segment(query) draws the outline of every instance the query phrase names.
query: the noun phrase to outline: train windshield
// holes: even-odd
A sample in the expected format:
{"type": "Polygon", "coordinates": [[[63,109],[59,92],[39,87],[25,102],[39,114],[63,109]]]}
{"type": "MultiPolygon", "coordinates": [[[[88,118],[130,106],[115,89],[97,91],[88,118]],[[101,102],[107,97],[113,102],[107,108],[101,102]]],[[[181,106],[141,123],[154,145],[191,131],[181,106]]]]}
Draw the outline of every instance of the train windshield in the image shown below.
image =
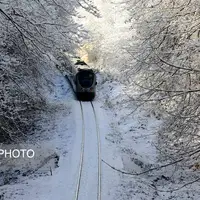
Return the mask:
{"type": "Polygon", "coordinates": [[[91,72],[85,71],[81,71],[83,72],[79,72],[78,79],[81,86],[85,88],[88,88],[92,86],[94,79],[94,74],[91,72]]]}

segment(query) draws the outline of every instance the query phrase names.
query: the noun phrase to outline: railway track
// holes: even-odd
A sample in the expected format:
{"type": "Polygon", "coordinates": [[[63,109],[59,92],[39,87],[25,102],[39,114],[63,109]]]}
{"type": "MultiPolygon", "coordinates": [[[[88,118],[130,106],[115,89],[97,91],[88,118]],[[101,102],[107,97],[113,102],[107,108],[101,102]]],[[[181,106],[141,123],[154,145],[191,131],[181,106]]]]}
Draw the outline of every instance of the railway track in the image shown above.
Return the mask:
{"type": "MultiPolygon", "coordinates": [[[[76,184],[75,194],[73,200],[80,200],[85,199],[80,195],[84,192],[80,192],[82,187],[82,190],[85,190],[85,185],[89,176],[96,177],[96,183],[91,183],[96,186],[96,189],[94,189],[96,192],[95,197],[91,195],[92,196],[91,200],[101,200],[101,172],[102,174],[101,167],[101,147],[100,134],[98,121],[97,116],[94,105],[92,102],[87,102],[87,107],[89,103],[92,110],[96,129],[94,130],[88,131],[92,134],[96,134],[92,136],[97,140],[95,141],[87,141],[90,139],[91,135],[86,135],[89,134],[86,128],[86,121],[91,119],[86,119],[85,115],[86,111],[84,108],[83,104],[80,100],[80,104],[82,123],[82,129],[81,127],[82,133],[80,158],[79,162],[77,179],[76,184]],[[88,152],[86,148],[88,146],[86,146],[88,142],[91,142],[96,143],[95,148],[94,146],[93,152],[97,152],[95,157],[96,161],[95,160],[96,164],[95,175],[90,172],[85,173],[84,168],[85,166],[89,165],[87,157],[88,157],[88,152]],[[84,180],[85,178],[86,176],[86,181],[84,180]]],[[[91,191],[84,191],[87,192],[93,192],[91,191]]]]}

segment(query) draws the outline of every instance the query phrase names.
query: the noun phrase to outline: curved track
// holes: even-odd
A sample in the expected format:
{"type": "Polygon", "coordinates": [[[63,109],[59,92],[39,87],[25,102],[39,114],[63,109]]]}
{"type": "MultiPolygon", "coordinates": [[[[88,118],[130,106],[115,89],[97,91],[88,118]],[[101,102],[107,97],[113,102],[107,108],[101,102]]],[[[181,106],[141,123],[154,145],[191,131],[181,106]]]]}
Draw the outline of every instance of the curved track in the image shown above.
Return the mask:
{"type": "Polygon", "coordinates": [[[99,126],[94,104],[91,102],[84,102],[84,103],[80,101],[80,105],[82,122],[82,133],[80,158],[79,162],[78,171],[78,176],[76,182],[76,186],[74,199],[72,200],[80,200],[84,199],[91,200],[101,200],[101,146],[99,126]],[[93,112],[93,116],[91,116],[92,114],[90,113],[93,112]],[[92,111],[90,112],[89,111],[90,109],[92,111]],[[94,126],[96,127],[94,130],[94,126]],[[92,123],[93,120],[93,125],[92,123]]]}

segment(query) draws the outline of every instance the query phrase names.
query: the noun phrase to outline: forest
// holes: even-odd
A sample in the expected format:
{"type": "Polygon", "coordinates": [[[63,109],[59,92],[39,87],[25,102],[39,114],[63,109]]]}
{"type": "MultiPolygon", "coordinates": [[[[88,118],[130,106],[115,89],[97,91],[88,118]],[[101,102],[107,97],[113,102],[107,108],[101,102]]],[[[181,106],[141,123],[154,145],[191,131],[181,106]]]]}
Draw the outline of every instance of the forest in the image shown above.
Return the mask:
{"type": "MultiPolygon", "coordinates": [[[[92,61],[97,71],[103,79],[113,82],[118,81],[127,87],[132,92],[127,93],[128,101],[132,103],[139,109],[144,106],[158,118],[162,120],[162,124],[156,132],[157,140],[156,148],[159,153],[160,162],[165,161],[163,167],[179,163],[181,167],[200,169],[199,157],[200,153],[200,49],[200,0],[125,0],[109,2],[104,0],[0,0],[0,101],[1,105],[0,112],[0,141],[2,145],[17,144],[27,141],[37,130],[36,122],[44,115],[54,112],[48,97],[55,91],[55,77],[62,71],[68,68],[61,56],[63,52],[74,53],[83,46],[86,42],[91,43],[94,47],[85,50],[92,61]],[[94,25],[88,29],[78,22],[85,19],[78,11],[81,7],[91,18],[94,25]],[[109,3],[112,9],[107,11],[107,8],[97,7],[103,3],[109,3]],[[104,21],[98,24],[98,20],[104,18],[109,19],[110,27],[104,21]],[[125,13],[121,19],[119,13],[125,13]],[[123,23],[124,27],[120,27],[119,23],[123,23]],[[106,10],[105,14],[100,12],[106,10]]],[[[191,184],[200,180],[198,175],[194,180],[185,184],[191,184]]],[[[134,115],[135,109],[130,113],[134,115]]]]}

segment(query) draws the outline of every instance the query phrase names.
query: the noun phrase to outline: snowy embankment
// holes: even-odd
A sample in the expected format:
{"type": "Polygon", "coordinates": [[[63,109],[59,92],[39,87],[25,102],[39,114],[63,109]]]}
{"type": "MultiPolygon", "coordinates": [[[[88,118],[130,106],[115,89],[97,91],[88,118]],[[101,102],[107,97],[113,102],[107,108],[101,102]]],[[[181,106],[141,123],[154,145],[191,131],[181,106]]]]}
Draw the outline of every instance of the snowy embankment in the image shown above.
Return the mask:
{"type": "Polygon", "coordinates": [[[106,139],[115,155],[112,159],[101,158],[106,162],[103,163],[104,167],[114,171],[116,175],[120,176],[120,179],[116,188],[115,191],[114,199],[151,199],[154,195],[154,189],[152,189],[151,182],[144,176],[140,176],[124,175],[116,170],[124,172],[136,174],[149,169],[152,167],[157,165],[157,153],[154,144],[156,141],[156,135],[154,134],[161,122],[152,114],[148,114],[142,107],[135,111],[136,107],[126,94],[127,90],[127,87],[115,81],[107,81],[103,84],[103,80],[99,87],[99,101],[103,102],[104,107],[106,110],[110,120],[110,132],[106,135],[106,139]],[[114,170],[110,167],[116,168],[114,170]]]}
{"type": "Polygon", "coordinates": [[[27,158],[7,159],[7,163],[0,167],[2,171],[4,167],[10,170],[9,172],[5,170],[4,179],[1,188],[1,195],[2,199],[10,199],[8,200],[16,199],[21,200],[30,199],[34,200],[39,199],[43,200],[48,199],[57,199],[58,195],[62,198],[66,197],[66,189],[67,169],[66,167],[69,162],[67,156],[71,149],[71,143],[73,139],[73,119],[70,114],[72,112],[71,107],[71,100],[73,95],[64,77],[60,74],[55,73],[53,78],[55,86],[51,94],[49,94],[49,103],[48,101],[49,110],[41,116],[35,127],[36,127],[35,133],[29,139],[26,143],[20,144],[13,146],[8,146],[8,148],[23,149],[34,149],[35,155],[33,159],[27,158]],[[6,176],[9,176],[7,183],[6,180],[6,176]]]}
{"type": "Polygon", "coordinates": [[[114,188],[113,199],[126,200],[161,200],[159,199],[165,200],[172,199],[176,200],[189,199],[198,200],[200,195],[198,188],[198,182],[190,184],[193,180],[197,179],[194,172],[190,169],[186,170],[182,169],[177,165],[170,165],[167,167],[159,167],[169,163],[170,162],[160,162],[159,146],[157,138],[157,132],[162,124],[162,120],[161,116],[150,110],[153,110],[146,106],[141,106],[136,109],[136,105],[133,100],[128,97],[134,94],[134,89],[124,85],[116,81],[108,80],[106,82],[102,75],[99,76],[98,95],[98,100],[106,111],[109,121],[109,132],[105,135],[105,139],[108,149],[110,149],[112,153],[112,157],[102,157],[104,169],[105,169],[113,173],[113,177],[118,177],[117,186],[112,185],[114,188]]]}

